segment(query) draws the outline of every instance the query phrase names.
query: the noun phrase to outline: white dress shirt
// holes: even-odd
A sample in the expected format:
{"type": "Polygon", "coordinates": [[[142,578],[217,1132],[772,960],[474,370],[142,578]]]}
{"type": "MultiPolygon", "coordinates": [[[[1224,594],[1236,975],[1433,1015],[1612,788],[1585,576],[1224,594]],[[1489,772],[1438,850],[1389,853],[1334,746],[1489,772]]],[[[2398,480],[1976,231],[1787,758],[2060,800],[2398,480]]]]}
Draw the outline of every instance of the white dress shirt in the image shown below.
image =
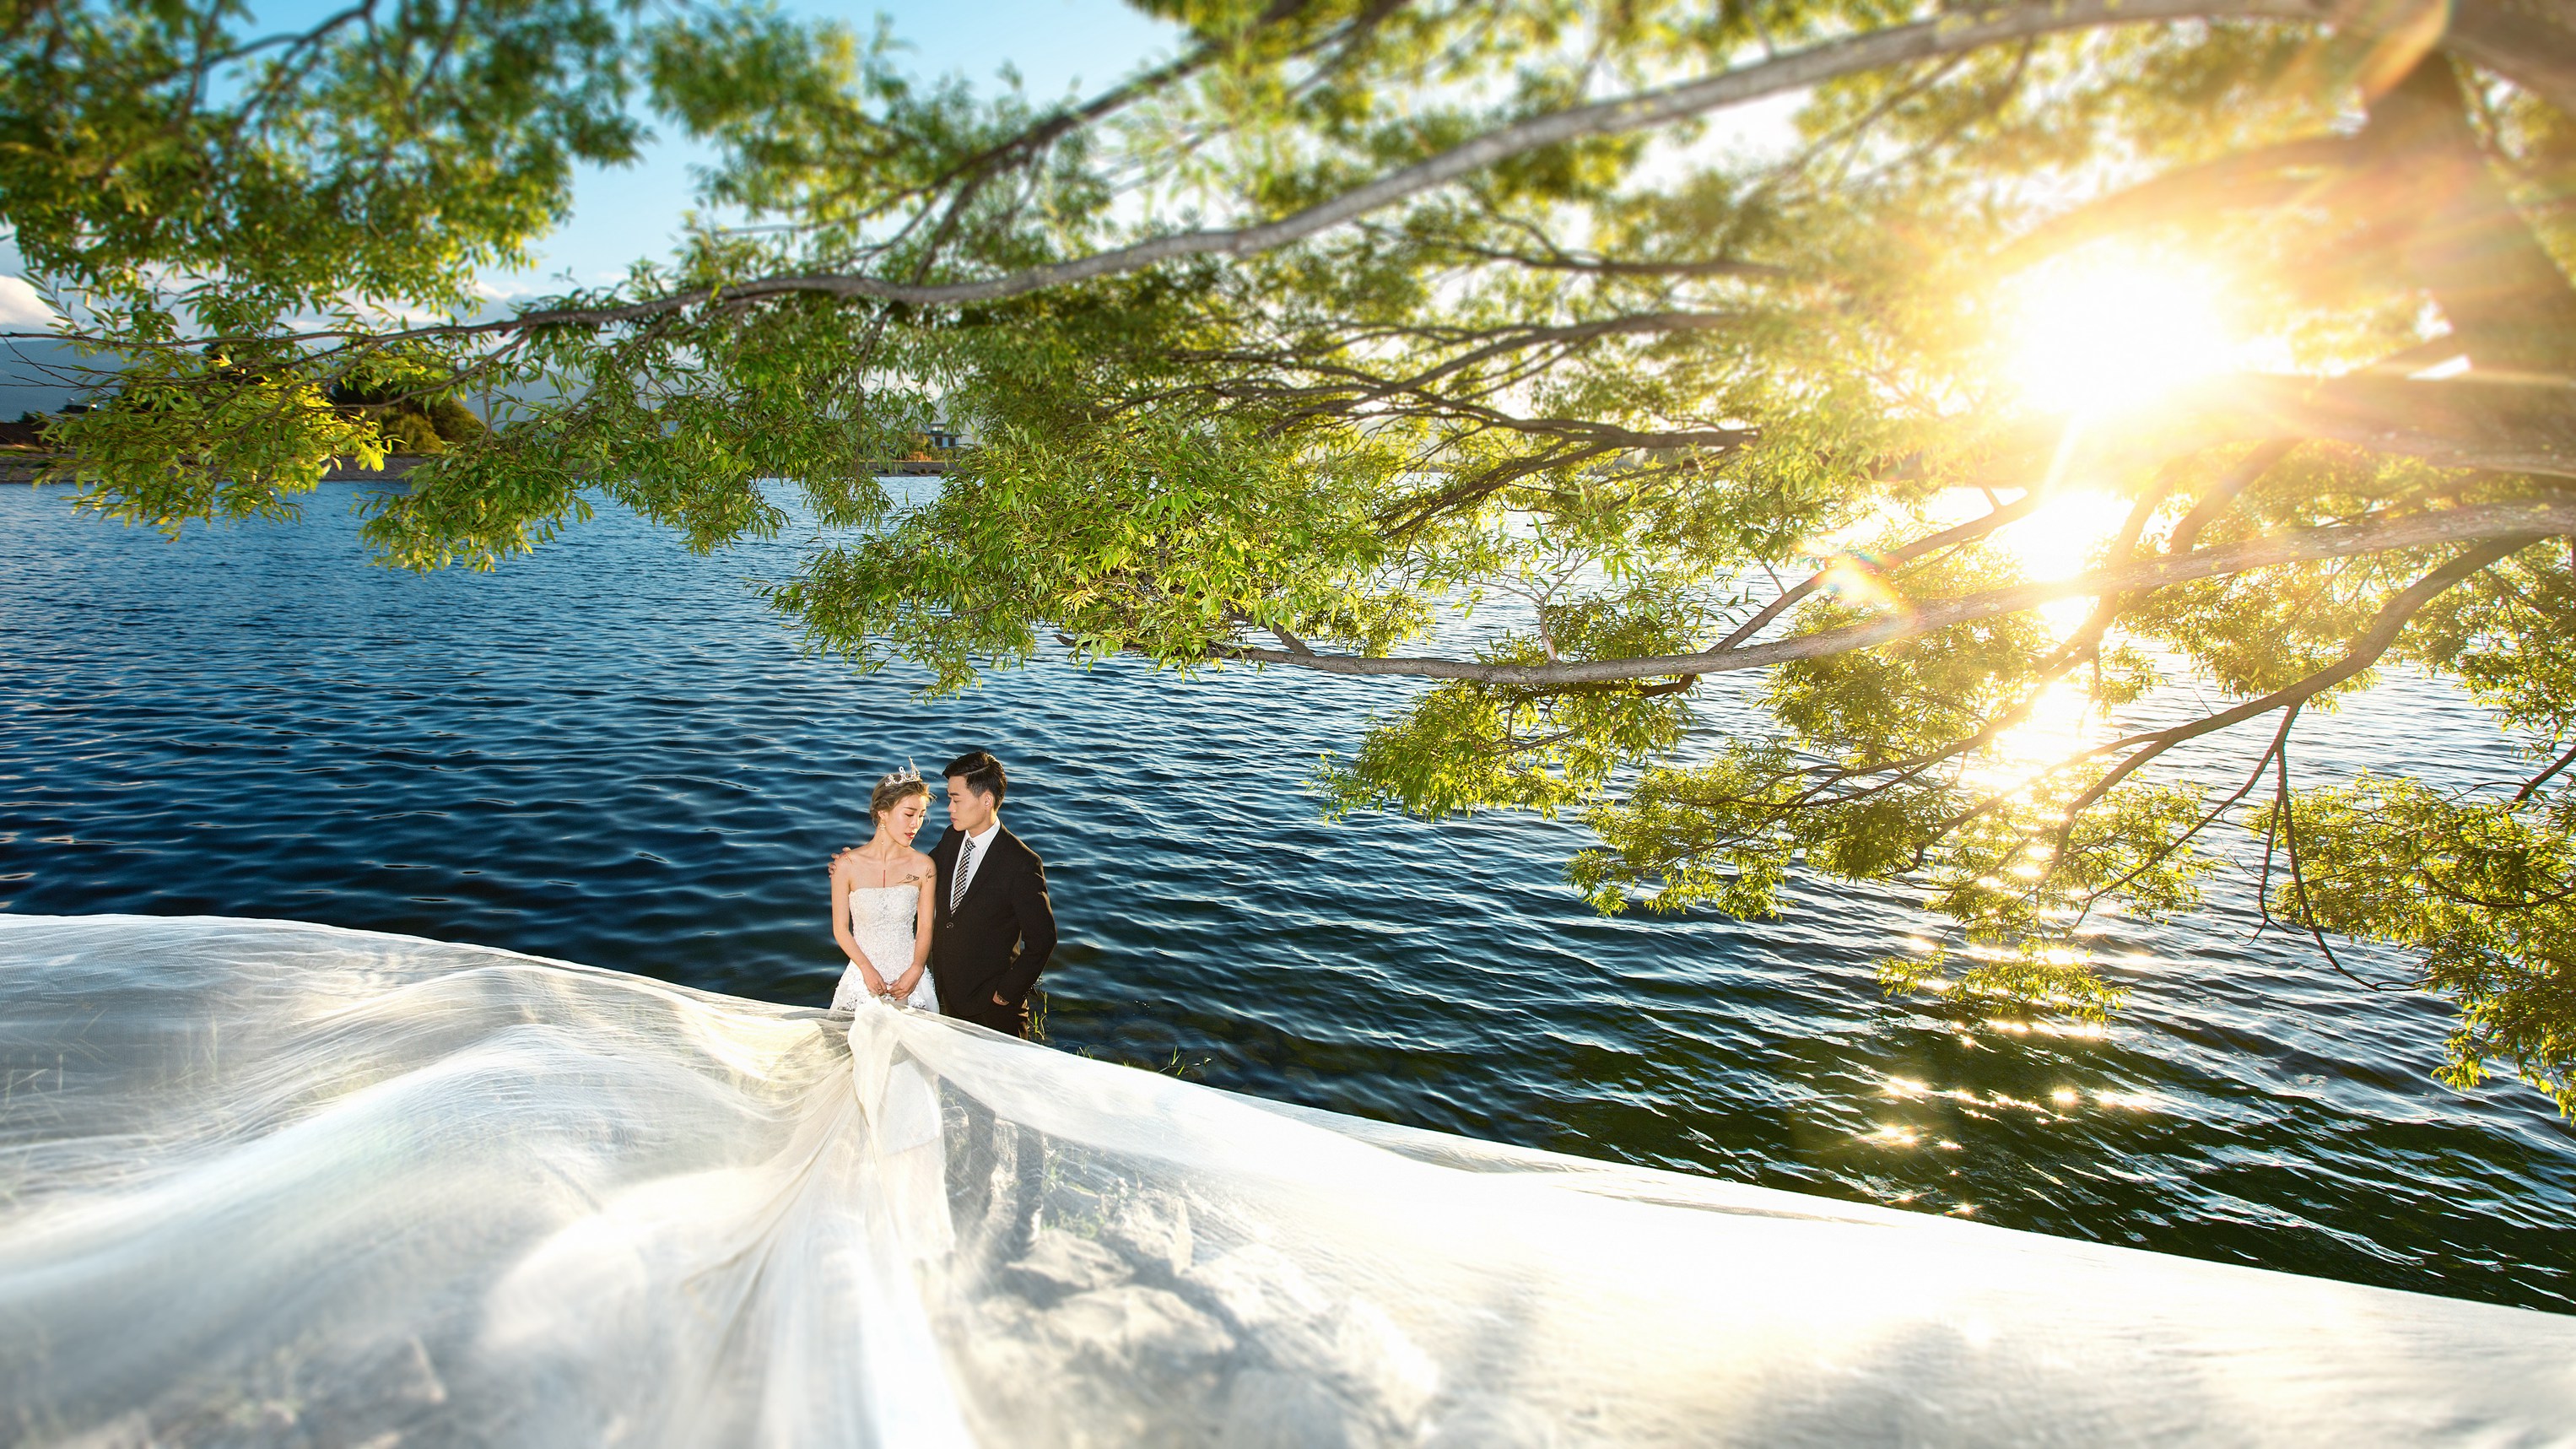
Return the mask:
{"type": "Polygon", "coordinates": [[[950,897],[952,901],[961,901],[977,873],[982,867],[991,846],[1001,829],[997,817],[980,832],[967,836],[967,844],[972,847],[971,855],[966,857],[951,886],[950,897]]]}

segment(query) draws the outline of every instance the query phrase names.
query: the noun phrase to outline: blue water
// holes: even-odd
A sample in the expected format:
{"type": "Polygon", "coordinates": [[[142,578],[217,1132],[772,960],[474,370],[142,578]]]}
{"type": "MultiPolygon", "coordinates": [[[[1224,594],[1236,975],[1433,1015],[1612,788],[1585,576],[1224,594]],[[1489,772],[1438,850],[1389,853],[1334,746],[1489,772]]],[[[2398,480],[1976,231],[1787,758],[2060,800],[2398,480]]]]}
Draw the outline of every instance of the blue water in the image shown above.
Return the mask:
{"type": "MultiPolygon", "coordinates": [[[[1014,771],[1006,817],[1046,858],[1066,941],[1045,982],[1055,1044],[1280,1099],[1494,1139],[2214,1259],[2564,1311],[2576,1307],[2576,1139],[2539,1094],[2507,1082],[2464,1098],[2429,1082],[2449,1009],[2422,996],[2374,996],[2335,977],[2299,942],[2251,933],[2241,886],[2181,929],[2126,928],[2107,942],[2134,995],[2107,1035],[2036,1017],[1880,999],[1868,963],[1923,927],[1900,896],[1806,885],[1783,921],[1595,916],[1560,879],[1580,825],[1521,817],[1323,822],[1304,786],[1317,760],[1402,696],[1378,683],[1236,673],[1186,679],[1126,663],[1007,672],[963,699],[917,699],[911,679],[804,657],[749,582],[788,569],[796,540],[704,559],[617,513],[498,573],[416,576],[363,566],[346,488],[324,488],[305,523],[192,532],[178,543],[71,514],[60,490],[0,491],[0,910],[283,916],[497,945],[763,998],[821,1004],[840,969],[826,919],[826,856],[863,836],[866,788],[890,764],[991,747],[1014,771]]],[[[2308,765],[2509,774],[2509,744],[2436,683],[2403,679],[2310,735],[2308,765]]]]}

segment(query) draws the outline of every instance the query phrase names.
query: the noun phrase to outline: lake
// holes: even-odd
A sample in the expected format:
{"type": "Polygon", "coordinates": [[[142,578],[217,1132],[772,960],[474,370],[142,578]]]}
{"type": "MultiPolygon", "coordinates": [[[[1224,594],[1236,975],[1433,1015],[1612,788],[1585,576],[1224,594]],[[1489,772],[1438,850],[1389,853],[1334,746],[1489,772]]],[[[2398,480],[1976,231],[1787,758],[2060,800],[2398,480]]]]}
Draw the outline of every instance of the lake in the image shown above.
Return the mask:
{"type": "MultiPolygon", "coordinates": [[[[2255,932],[2248,888],[2224,885],[2206,914],[2169,929],[2118,923],[2107,945],[2131,1001],[2107,1032],[2033,1014],[1881,999],[1869,964],[1925,927],[1905,894],[1802,883],[1780,921],[1595,915],[1561,879],[1581,824],[1498,814],[1437,823],[1370,815],[1327,823],[1305,788],[1318,760],[1404,698],[1403,685],[1237,672],[1184,678],[1127,662],[1008,671],[964,698],[920,699],[911,678],[804,656],[750,581],[788,571],[796,539],[705,558],[618,511],[493,574],[408,575],[364,565],[346,485],[325,485],[302,524],[191,531],[179,542],[71,514],[65,490],[0,489],[0,910],[283,917],[502,946],[770,1000],[823,1004],[841,967],[827,921],[826,857],[865,836],[867,789],[889,767],[990,747],[1013,771],[1005,819],[1046,858],[1065,942],[1044,983],[1055,1045],[1268,1097],[1468,1135],[2180,1254],[2559,1311],[2576,1310],[2576,1139],[2541,1095],[2510,1081],[2464,1097],[2430,1082],[2450,1008],[2418,994],[2374,995],[2333,974],[2305,941],[2255,932]]],[[[2507,740],[2437,682],[2405,677],[2304,729],[2303,765],[2501,779],[2517,767],[2507,740]]],[[[1718,706],[1759,689],[1741,675],[1710,686],[1718,706]]]]}

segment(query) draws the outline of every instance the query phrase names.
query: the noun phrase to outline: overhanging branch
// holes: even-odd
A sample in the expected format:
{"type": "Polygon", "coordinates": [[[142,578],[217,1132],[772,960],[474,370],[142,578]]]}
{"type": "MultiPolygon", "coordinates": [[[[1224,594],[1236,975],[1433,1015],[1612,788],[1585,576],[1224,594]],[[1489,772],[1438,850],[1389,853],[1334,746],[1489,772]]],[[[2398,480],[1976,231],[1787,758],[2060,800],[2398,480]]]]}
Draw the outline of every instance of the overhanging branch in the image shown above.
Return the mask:
{"type": "MultiPolygon", "coordinates": [[[[2332,0],[2052,0],[1969,13],[1953,11],[1933,19],[1837,39],[1695,81],[1562,111],[1507,125],[1297,213],[1256,225],[1170,234],[1100,253],[974,281],[935,284],[833,272],[774,275],[612,306],[548,308],[493,322],[448,324],[381,333],[328,328],[270,341],[366,336],[385,341],[518,333],[542,328],[611,326],[690,309],[720,298],[732,302],[798,294],[864,298],[927,306],[996,300],[1202,255],[1252,256],[1303,239],[1526,152],[1583,138],[1635,132],[1861,72],[1967,52],[1993,44],[2078,29],[2197,20],[2269,20],[2295,23],[2352,24],[2352,7],[2332,0]]],[[[2501,0],[2455,0],[2442,47],[2576,114],[2576,28],[2501,0]]],[[[62,340],[57,334],[8,334],[62,340]]]]}
{"type": "MultiPolygon", "coordinates": [[[[1958,14],[1841,39],[1699,80],[1561,111],[1505,126],[1286,217],[1249,226],[1175,233],[1084,257],[972,282],[913,285],[849,274],[762,278],[722,289],[729,296],[808,292],[935,306],[997,300],[1203,255],[1253,256],[1318,234],[1409,197],[1448,184],[1517,155],[1581,139],[1647,130],[1744,102],[1810,87],[1836,78],[2056,31],[2190,19],[2263,18],[2313,22],[2329,19],[2333,7],[2310,0],[2053,0],[1970,15],[1958,14]]],[[[700,291],[627,307],[530,314],[516,321],[530,326],[612,324],[650,314],[637,308],[690,307],[713,293],[700,291]]]]}
{"type": "Polygon", "coordinates": [[[779,274],[620,305],[547,309],[489,323],[435,326],[382,335],[392,338],[453,337],[555,327],[613,326],[696,307],[719,297],[736,300],[801,294],[873,299],[919,306],[942,306],[1004,299],[1202,255],[1253,256],[1314,236],[1412,196],[1439,188],[1516,156],[1571,141],[1648,130],[1760,98],[1797,91],[1845,76],[1973,50],[1993,44],[2071,30],[2189,20],[2252,19],[2323,23],[2337,18],[2332,0],[2051,0],[1964,13],[1848,36],[1690,82],[1542,115],[1501,127],[1288,216],[1248,226],[1173,233],[1087,256],[972,281],[924,284],[849,273],[779,274]]]}
{"type": "Polygon", "coordinates": [[[2065,807],[2067,820],[2057,835],[2061,852],[2078,814],[2162,753],[2188,741],[2285,708],[2295,711],[2377,663],[2416,615],[2429,601],[2540,537],[2529,534],[2491,538],[2421,578],[2383,605],[2371,624],[2336,662],[2288,686],[2194,721],[2097,746],[2075,757],[2081,760],[2129,750],[2115,766],[2083,790],[2065,807]]]}
{"type": "Polygon", "coordinates": [[[1903,640],[1963,623],[2021,612],[2060,599],[2144,591],[2271,566],[2452,543],[2576,534],[2576,502],[2553,501],[2485,504],[2362,524],[2312,529],[2148,560],[2074,578],[2025,584],[1956,598],[1924,601],[1866,622],[1765,643],[1680,655],[1516,665],[1427,657],[1376,658],[1231,646],[1220,657],[1348,675],[1463,680],[1519,688],[1545,689],[1604,682],[1728,672],[1823,657],[1903,640]]]}

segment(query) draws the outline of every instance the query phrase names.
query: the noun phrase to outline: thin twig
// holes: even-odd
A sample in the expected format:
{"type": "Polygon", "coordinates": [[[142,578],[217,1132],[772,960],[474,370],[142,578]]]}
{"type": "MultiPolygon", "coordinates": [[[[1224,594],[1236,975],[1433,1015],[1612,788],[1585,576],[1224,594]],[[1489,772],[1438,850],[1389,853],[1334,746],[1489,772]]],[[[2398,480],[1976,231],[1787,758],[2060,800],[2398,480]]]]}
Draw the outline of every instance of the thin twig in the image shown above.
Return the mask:
{"type": "Polygon", "coordinates": [[[2356,984],[2375,992],[2404,991],[2414,989],[2413,984],[2404,982],[2386,983],[2367,980],[2345,966],[2328,942],[2310,907],[2305,885],[2289,782],[2287,750],[2282,748],[2275,757],[2278,780],[2276,813],[2287,852],[2293,885],[2294,899],[2302,925],[2332,968],[2356,984]]]}

